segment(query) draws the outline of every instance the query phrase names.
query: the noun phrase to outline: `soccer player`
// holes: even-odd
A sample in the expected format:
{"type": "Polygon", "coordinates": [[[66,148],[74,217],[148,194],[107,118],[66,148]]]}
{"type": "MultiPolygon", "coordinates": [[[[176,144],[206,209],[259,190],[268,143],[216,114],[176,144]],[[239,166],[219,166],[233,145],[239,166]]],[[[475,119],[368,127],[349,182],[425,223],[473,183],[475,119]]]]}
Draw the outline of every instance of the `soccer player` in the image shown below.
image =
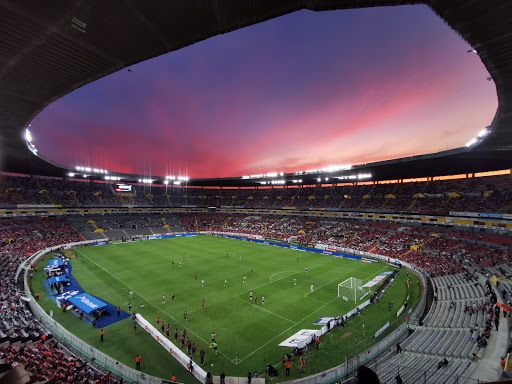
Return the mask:
{"type": "Polygon", "coordinates": [[[172,267],[174,267],[174,261],[172,261],[172,267]]]}
{"type": "Polygon", "coordinates": [[[182,265],[182,262],[180,261],[179,266],[181,269],[182,265]]]}
{"type": "Polygon", "coordinates": [[[247,282],[246,281],[246,276],[244,276],[243,279],[243,283],[247,282]]]}
{"type": "Polygon", "coordinates": [[[297,262],[299,262],[299,257],[297,257],[297,262]]]}
{"type": "Polygon", "coordinates": [[[132,307],[131,300],[128,305],[129,309],[130,312],[131,310],[131,305],[132,307]]]}
{"type": "Polygon", "coordinates": [[[218,344],[216,342],[212,342],[212,346],[214,351],[215,356],[217,357],[217,352],[218,344]]]}
{"type": "Polygon", "coordinates": [[[121,312],[121,307],[118,307],[117,310],[117,316],[119,319],[121,312]]]}
{"type": "Polygon", "coordinates": [[[313,284],[311,284],[310,291],[310,293],[313,293],[314,288],[313,284]]]}
{"type": "Polygon", "coordinates": [[[104,336],[104,330],[102,329],[100,333],[100,341],[103,342],[104,336]]]}
{"type": "Polygon", "coordinates": [[[142,356],[138,355],[136,357],[136,369],[139,370],[140,370],[140,367],[141,357],[142,356]]]}
{"type": "Polygon", "coordinates": [[[264,301],[265,303],[265,299],[263,295],[262,297],[262,306],[266,305],[265,304],[264,301]]]}
{"type": "Polygon", "coordinates": [[[157,330],[160,326],[160,319],[161,318],[157,317],[157,330]]]}
{"type": "Polygon", "coordinates": [[[168,323],[166,330],[166,333],[169,340],[170,334],[170,328],[168,323]]]}
{"type": "Polygon", "coordinates": [[[255,296],[255,305],[257,305],[257,296],[255,296]]]}
{"type": "Polygon", "coordinates": [[[294,278],[293,281],[294,286],[296,286],[296,278],[294,278]]]}
{"type": "Polygon", "coordinates": [[[204,309],[205,302],[204,298],[202,301],[202,305],[201,309],[204,309]]]}
{"type": "Polygon", "coordinates": [[[253,293],[251,290],[250,295],[250,299],[252,302],[253,293]]]}
{"type": "Polygon", "coordinates": [[[308,272],[308,268],[306,266],[305,272],[307,273],[308,272]]]}
{"type": "Polygon", "coordinates": [[[224,283],[224,287],[227,287],[227,280],[225,279],[224,283]]]}
{"type": "Polygon", "coordinates": [[[164,333],[165,328],[165,324],[163,320],[162,322],[161,329],[162,333],[164,333]]]}
{"type": "Polygon", "coordinates": [[[214,331],[212,334],[212,343],[215,342],[216,335],[214,331]]]}
{"type": "Polygon", "coordinates": [[[195,273],[195,280],[197,280],[197,273],[195,273]]]}
{"type": "Polygon", "coordinates": [[[175,295],[173,292],[171,297],[172,301],[173,302],[174,302],[175,296],[175,295]]]}
{"type": "Polygon", "coordinates": [[[186,311],[185,310],[184,315],[185,322],[187,322],[187,319],[188,315],[186,311]]]}
{"type": "Polygon", "coordinates": [[[162,300],[162,304],[165,304],[165,295],[163,295],[162,300]]]}
{"type": "Polygon", "coordinates": [[[239,261],[241,261],[242,257],[240,255],[239,261]]]}
{"type": "Polygon", "coordinates": [[[175,337],[175,342],[179,341],[178,340],[178,331],[176,327],[175,331],[175,335],[174,333],[175,337]]]}
{"type": "Polygon", "coordinates": [[[133,297],[133,292],[131,289],[130,294],[130,301],[133,297]]]}
{"type": "Polygon", "coordinates": [[[204,278],[202,281],[202,287],[204,287],[204,278]]]}

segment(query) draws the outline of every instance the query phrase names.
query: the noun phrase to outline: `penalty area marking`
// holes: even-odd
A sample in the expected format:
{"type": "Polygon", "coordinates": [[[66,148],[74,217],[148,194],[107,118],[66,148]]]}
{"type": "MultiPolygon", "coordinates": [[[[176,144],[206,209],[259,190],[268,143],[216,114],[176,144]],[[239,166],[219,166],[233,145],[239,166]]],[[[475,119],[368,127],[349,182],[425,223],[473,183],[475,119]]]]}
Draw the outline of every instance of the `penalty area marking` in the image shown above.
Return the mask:
{"type": "Polygon", "coordinates": [[[292,274],[299,273],[301,272],[289,271],[282,271],[280,272],[274,273],[274,274],[270,276],[270,283],[272,282],[272,278],[275,276],[283,273],[292,272],[292,274]]]}
{"type": "Polygon", "coordinates": [[[248,302],[241,298],[235,296],[237,299],[245,303],[255,307],[266,312],[278,317],[282,319],[290,322],[295,323],[295,321],[284,317],[266,309],[261,306],[253,304],[252,301],[250,301],[248,302]]]}

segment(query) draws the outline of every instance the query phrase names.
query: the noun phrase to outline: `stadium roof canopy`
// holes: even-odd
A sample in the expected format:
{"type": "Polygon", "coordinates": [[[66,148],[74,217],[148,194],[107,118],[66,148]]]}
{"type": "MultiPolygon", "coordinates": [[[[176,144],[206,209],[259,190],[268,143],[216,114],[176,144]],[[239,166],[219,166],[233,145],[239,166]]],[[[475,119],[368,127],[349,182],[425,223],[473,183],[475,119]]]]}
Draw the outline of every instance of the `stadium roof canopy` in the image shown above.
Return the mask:
{"type": "MultiPolygon", "coordinates": [[[[498,108],[487,136],[473,146],[440,153],[369,164],[355,168],[359,172],[370,172],[374,180],[466,173],[511,168],[512,161],[512,2],[500,0],[427,0],[423,1],[377,0],[228,0],[129,1],[117,2],[87,0],[83,1],[56,0],[49,2],[37,0],[3,0],[0,8],[0,169],[10,172],[56,176],[65,176],[66,168],[31,153],[24,138],[24,131],[35,117],[49,104],[81,86],[136,63],[179,49],[210,37],[303,9],[315,11],[410,4],[426,4],[474,48],[496,84],[498,100],[498,108]]],[[[190,180],[188,185],[254,185],[255,181],[236,178],[190,180]]],[[[302,176],[303,183],[316,183],[318,175],[302,176]]]]}

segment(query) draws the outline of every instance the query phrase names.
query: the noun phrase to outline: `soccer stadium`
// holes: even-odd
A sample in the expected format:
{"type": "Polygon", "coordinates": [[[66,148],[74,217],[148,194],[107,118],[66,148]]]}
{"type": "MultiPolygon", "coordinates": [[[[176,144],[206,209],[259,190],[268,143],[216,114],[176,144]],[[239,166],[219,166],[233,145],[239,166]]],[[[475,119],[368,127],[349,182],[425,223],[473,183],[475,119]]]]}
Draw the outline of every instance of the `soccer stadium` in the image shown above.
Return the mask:
{"type": "Polygon", "coordinates": [[[294,0],[97,2],[86,1],[0,1],[0,268],[1,272],[0,383],[176,383],[255,384],[289,382],[304,384],[359,383],[489,383],[512,380],[512,55],[512,3],[501,1],[294,0]],[[342,147],[332,123],[347,128],[342,147]],[[337,54],[326,40],[343,40],[337,54]],[[451,138],[457,135],[471,135],[466,145],[451,138]],[[365,100],[379,94],[380,102],[358,101],[359,91],[365,100]],[[341,114],[335,97],[349,106],[341,114]],[[443,121],[440,116],[450,109],[458,110],[443,121]],[[355,127],[366,125],[373,128],[360,134],[355,127]],[[392,41],[389,46],[379,40],[384,34],[392,41]],[[296,71],[307,85],[297,84],[296,71]],[[276,72],[257,72],[267,66],[276,72]]]}

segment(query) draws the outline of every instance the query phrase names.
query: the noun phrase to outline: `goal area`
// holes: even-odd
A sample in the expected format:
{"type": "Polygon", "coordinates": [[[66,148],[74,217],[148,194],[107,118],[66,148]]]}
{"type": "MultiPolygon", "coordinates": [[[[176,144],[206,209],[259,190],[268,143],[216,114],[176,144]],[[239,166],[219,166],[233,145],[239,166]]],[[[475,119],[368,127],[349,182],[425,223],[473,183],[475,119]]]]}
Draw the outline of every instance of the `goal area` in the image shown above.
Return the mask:
{"type": "Polygon", "coordinates": [[[342,297],[346,302],[352,301],[357,304],[357,296],[361,296],[365,293],[362,287],[362,280],[352,277],[338,284],[338,297],[342,297]]]}

